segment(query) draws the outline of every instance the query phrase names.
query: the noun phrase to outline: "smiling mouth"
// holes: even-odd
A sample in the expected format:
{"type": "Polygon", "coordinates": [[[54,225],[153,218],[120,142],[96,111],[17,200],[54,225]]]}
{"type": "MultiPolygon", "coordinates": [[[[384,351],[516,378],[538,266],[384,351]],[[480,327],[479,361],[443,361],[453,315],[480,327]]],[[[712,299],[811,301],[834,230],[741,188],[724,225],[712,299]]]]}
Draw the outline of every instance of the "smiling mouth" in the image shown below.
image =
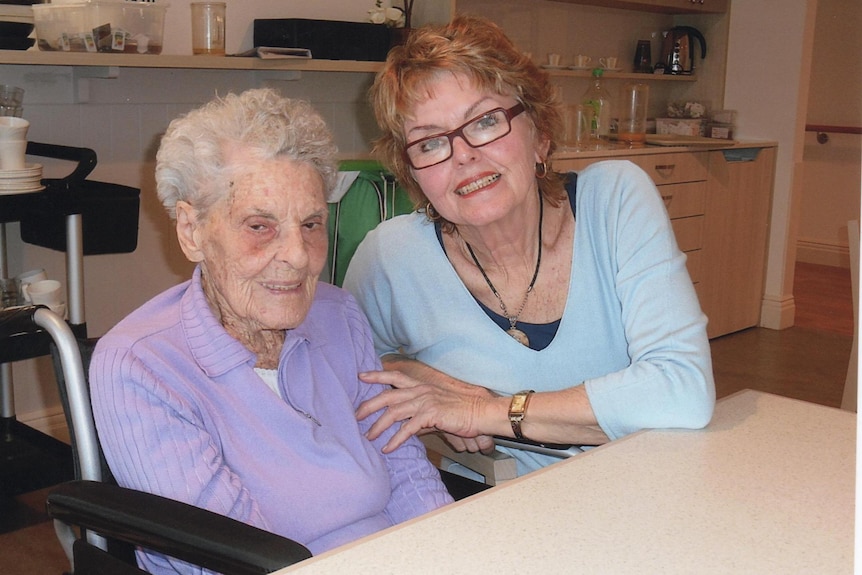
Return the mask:
{"type": "Polygon", "coordinates": [[[455,193],[460,196],[468,194],[490,185],[495,182],[501,177],[499,173],[482,178],[455,190],[455,193]]]}
{"type": "Polygon", "coordinates": [[[280,292],[289,292],[294,290],[298,288],[301,284],[301,282],[294,282],[296,283],[284,284],[276,284],[266,283],[260,284],[265,288],[271,291],[280,292]]]}

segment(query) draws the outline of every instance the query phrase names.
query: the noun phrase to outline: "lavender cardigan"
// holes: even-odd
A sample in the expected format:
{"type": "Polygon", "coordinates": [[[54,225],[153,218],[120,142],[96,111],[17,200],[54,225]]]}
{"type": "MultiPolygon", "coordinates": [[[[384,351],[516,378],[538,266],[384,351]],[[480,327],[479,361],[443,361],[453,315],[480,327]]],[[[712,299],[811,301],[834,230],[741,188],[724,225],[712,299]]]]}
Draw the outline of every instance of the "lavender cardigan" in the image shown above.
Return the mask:
{"type": "MultiPolygon", "coordinates": [[[[287,332],[278,370],[281,400],[254,371],[255,355],[228,334],[208,308],[197,268],[191,280],[162,293],[125,318],[99,341],[90,369],[93,407],[100,439],[110,467],[121,485],[191,503],[291,538],[319,553],[447,504],[451,499],[415,437],[389,456],[380,452],[393,430],[371,443],[363,436],[376,417],[358,423],[353,413],[361,402],[379,392],[379,387],[358,382],[357,372],[380,368],[367,322],[350,295],[327,284],[320,284],[311,311],[301,326],[287,332]]],[[[159,555],[138,553],[139,562],[151,573],[194,572],[192,567],[159,555]]]]}

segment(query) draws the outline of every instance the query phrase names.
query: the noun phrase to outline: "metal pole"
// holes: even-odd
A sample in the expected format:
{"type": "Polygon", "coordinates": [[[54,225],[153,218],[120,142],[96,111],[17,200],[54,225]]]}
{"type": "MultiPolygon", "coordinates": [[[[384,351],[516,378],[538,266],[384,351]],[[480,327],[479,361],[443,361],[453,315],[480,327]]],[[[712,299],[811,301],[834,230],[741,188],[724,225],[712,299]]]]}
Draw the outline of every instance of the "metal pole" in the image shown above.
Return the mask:
{"type": "MultiPolygon", "coordinates": [[[[8,419],[14,418],[15,414],[14,403],[14,393],[12,377],[12,367],[10,363],[0,364],[0,417],[8,419]]],[[[6,223],[0,223],[0,277],[4,278],[8,278],[7,246],[6,227],[6,223]]]]}
{"type": "Polygon", "coordinates": [[[67,246],[66,253],[67,284],[67,299],[70,323],[74,325],[85,324],[84,290],[83,243],[82,218],[81,214],[69,214],[66,219],[67,246]]]}

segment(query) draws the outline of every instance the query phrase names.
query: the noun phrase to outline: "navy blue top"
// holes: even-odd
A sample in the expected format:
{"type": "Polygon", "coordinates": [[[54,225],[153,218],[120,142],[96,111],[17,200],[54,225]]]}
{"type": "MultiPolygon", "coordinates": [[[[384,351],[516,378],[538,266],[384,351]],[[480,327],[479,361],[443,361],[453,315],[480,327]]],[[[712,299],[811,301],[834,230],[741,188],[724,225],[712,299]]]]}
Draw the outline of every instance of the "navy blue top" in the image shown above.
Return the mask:
{"type": "MultiPolygon", "coordinates": [[[[536,324],[518,321],[515,326],[524,333],[529,340],[529,347],[537,351],[544,349],[553,341],[560,323],[559,319],[552,322],[543,324],[536,324]]],[[[573,216],[576,216],[576,185],[577,175],[573,171],[567,175],[565,186],[573,216]]],[[[511,327],[508,318],[498,313],[476,300],[481,309],[503,330],[507,330],[511,327]]],[[[443,246],[441,226],[439,222],[434,222],[439,243],[443,246]]]]}

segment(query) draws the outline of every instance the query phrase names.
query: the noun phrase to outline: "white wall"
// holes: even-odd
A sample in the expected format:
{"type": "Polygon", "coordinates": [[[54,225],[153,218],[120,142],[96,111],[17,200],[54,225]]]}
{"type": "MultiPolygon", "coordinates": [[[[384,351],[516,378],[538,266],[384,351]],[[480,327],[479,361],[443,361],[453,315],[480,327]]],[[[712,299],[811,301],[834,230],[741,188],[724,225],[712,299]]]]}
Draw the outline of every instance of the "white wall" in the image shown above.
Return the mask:
{"type": "Polygon", "coordinates": [[[793,325],[795,306],[793,300],[793,275],[796,250],[795,243],[802,176],[801,166],[815,15],[817,0],[734,0],[731,7],[725,92],[725,107],[737,110],[737,137],[744,139],[770,139],[778,141],[777,160],[770,226],[764,300],[761,321],[764,326],[779,329],[793,325]]]}
{"type": "MultiPolygon", "coordinates": [[[[377,130],[365,97],[373,77],[362,73],[303,73],[299,76],[265,72],[120,68],[117,78],[79,78],[80,70],[68,67],[0,65],[1,81],[25,88],[24,115],[31,123],[29,140],[90,148],[98,153],[98,164],[90,179],[141,188],[140,244],[133,254],[87,256],[84,265],[86,318],[90,335],[100,336],[117,321],[157,293],[189,277],[190,267],[176,248],[174,232],[155,197],[153,178],[154,158],[159,138],[171,119],[219,94],[269,84],[289,96],[310,100],[333,128],[339,148],[346,155],[364,154],[377,130]]],[[[227,48],[231,53],[251,46],[252,19],[256,17],[296,17],[364,21],[374,0],[228,0],[227,48]]],[[[17,418],[38,429],[61,435],[64,427],[50,362],[45,358],[12,364],[17,418]]],[[[53,278],[65,280],[64,254],[21,243],[18,224],[7,224],[9,275],[43,266],[53,278]]],[[[171,0],[166,19],[164,53],[190,54],[190,0],[171,0]]],[[[45,177],[60,177],[68,173],[70,166],[29,158],[47,165],[45,177]]]]}
{"type": "MultiPolygon", "coordinates": [[[[848,267],[849,263],[847,220],[859,218],[860,202],[860,159],[862,155],[862,137],[857,134],[828,133],[829,141],[824,144],[818,143],[816,133],[807,131],[804,142],[803,161],[804,169],[797,246],[797,261],[848,267]]],[[[807,124],[862,127],[862,53],[862,2],[847,2],[843,0],[818,0],[807,119],[807,124]]]]}

